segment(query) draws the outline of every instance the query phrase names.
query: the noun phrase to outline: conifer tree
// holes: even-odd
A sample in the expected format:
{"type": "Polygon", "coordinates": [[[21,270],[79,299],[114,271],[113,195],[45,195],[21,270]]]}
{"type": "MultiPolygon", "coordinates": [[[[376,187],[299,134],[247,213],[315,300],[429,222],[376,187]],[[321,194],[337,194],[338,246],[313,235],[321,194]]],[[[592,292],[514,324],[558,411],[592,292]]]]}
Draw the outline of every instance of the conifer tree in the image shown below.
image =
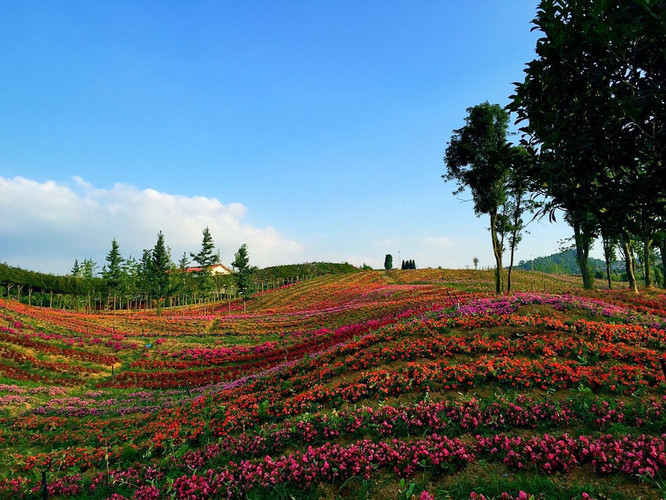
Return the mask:
{"type": "Polygon", "coordinates": [[[102,272],[102,276],[106,282],[107,286],[111,289],[117,288],[120,283],[123,271],[122,266],[124,260],[119,251],[119,246],[115,238],[112,241],[111,249],[106,257],[107,264],[102,272]]]}
{"type": "Polygon", "coordinates": [[[169,271],[172,265],[170,254],[170,250],[166,247],[162,231],[160,231],[154,248],[150,254],[149,268],[150,280],[150,289],[151,295],[155,298],[163,297],[169,293],[169,271]]]}
{"type": "Polygon", "coordinates": [[[77,258],[75,261],[71,271],[70,274],[75,277],[80,277],[81,273],[81,269],[77,258]]]}
{"type": "Polygon", "coordinates": [[[251,285],[251,277],[256,268],[249,265],[249,256],[246,244],[242,244],[238,251],[236,252],[234,261],[233,261],[232,266],[235,271],[236,286],[241,296],[245,297],[249,294],[251,285]]]}
{"type": "Polygon", "coordinates": [[[203,236],[201,249],[197,254],[189,253],[200,269],[194,273],[197,280],[197,285],[200,291],[205,292],[209,292],[213,287],[213,281],[211,276],[210,269],[213,265],[218,264],[220,260],[219,252],[214,252],[215,246],[208,227],[203,230],[203,236]]]}
{"type": "Polygon", "coordinates": [[[199,266],[207,270],[212,266],[218,263],[220,259],[219,254],[214,252],[215,246],[208,227],[203,230],[203,237],[201,250],[197,254],[191,253],[189,254],[199,266]]]}

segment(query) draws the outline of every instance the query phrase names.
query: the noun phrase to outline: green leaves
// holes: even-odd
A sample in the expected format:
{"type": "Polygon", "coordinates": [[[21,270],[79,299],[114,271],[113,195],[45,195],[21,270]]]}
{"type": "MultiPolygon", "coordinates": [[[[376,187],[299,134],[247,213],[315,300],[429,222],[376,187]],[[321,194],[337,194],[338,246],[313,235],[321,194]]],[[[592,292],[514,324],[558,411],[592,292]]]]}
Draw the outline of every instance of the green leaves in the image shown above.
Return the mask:
{"type": "Polygon", "coordinates": [[[249,294],[252,282],[251,281],[251,277],[255,270],[255,267],[249,265],[249,255],[247,249],[247,245],[243,244],[236,253],[234,261],[231,263],[235,271],[236,284],[239,294],[245,297],[249,294]]]}
{"type": "Polygon", "coordinates": [[[646,237],[652,230],[644,223],[646,210],[658,218],[663,209],[656,201],[665,197],[663,183],[654,183],[654,179],[664,177],[663,146],[666,142],[666,102],[663,91],[666,80],[666,58],[663,50],[666,45],[666,4],[664,0],[617,1],[541,0],[534,27],[543,33],[536,46],[537,58],[527,64],[524,83],[518,83],[509,109],[516,112],[528,141],[539,148],[539,168],[530,173],[535,186],[542,185],[541,193],[553,199],[553,206],[564,210],[570,223],[575,226],[580,242],[592,239],[602,228],[610,237],[629,232],[646,237]]]}

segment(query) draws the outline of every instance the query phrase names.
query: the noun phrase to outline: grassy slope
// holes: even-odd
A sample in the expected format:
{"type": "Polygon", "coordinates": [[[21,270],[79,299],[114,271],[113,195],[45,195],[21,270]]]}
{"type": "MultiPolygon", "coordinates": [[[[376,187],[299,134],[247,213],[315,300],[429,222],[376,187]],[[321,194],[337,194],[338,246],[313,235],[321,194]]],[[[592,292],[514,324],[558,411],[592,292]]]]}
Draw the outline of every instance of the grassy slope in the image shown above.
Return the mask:
{"type": "Polygon", "coordinates": [[[4,330],[0,338],[0,445],[10,453],[0,454],[0,492],[28,496],[46,469],[52,495],[106,498],[113,492],[131,497],[203,495],[203,491],[261,496],[407,498],[427,493],[440,498],[469,498],[472,492],[492,497],[524,491],[549,497],[656,498],[663,495],[665,386],[658,362],[666,344],[663,328],[666,301],[661,293],[642,294],[639,299],[618,291],[581,296],[576,279],[516,271],[514,288],[530,293],[505,300],[490,299],[491,271],[412,270],[325,276],[262,294],[244,305],[223,303],[216,308],[188,308],[163,313],[88,315],[40,310],[3,301],[0,306],[4,330]],[[543,290],[577,295],[541,295],[543,290]]]}

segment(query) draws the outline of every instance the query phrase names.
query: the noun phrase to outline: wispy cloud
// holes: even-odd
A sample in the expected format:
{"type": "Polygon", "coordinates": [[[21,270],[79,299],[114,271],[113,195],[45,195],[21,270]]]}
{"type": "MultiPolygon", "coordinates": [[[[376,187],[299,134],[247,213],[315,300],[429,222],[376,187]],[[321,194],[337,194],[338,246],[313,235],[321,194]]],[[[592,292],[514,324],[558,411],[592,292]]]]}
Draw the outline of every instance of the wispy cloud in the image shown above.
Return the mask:
{"type": "Polygon", "coordinates": [[[247,243],[252,263],[260,266],[294,262],[301,258],[303,246],[270,227],[257,227],[243,221],[248,208],[240,203],[222,203],[215,198],[180,196],[118,183],[109,189],[98,188],[77,176],[67,183],[52,181],[41,182],[21,177],[0,178],[0,261],[42,271],[67,272],[75,259],[92,258],[102,265],[112,238],[116,238],[124,255],[140,257],[142,250],[154,246],[158,231],[163,231],[167,245],[171,246],[173,259],[177,260],[183,252],[196,252],[200,248],[203,228],[208,226],[224,261],[231,261],[234,253],[242,243],[247,243]]]}

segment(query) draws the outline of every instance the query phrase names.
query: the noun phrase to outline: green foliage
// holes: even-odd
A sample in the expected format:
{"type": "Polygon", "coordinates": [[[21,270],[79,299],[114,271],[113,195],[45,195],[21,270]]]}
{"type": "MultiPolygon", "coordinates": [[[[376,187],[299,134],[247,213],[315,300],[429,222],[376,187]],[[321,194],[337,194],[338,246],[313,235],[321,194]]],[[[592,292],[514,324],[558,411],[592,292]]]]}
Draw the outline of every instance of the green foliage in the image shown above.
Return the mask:
{"type": "Polygon", "coordinates": [[[502,275],[502,244],[498,238],[500,227],[498,216],[500,208],[506,203],[508,194],[507,184],[512,166],[511,162],[515,155],[507,141],[509,115],[500,105],[486,102],[467,109],[468,115],[465,119],[465,126],[454,131],[445,153],[444,161],[447,167],[447,173],[441,177],[448,181],[454,181],[458,184],[454,194],[458,194],[467,189],[471,190],[476,216],[487,214],[490,218],[490,231],[493,250],[496,263],[496,293],[503,292],[502,275]]]}
{"type": "Polygon", "coordinates": [[[108,288],[115,289],[120,285],[122,279],[123,267],[122,267],[124,260],[121,255],[119,250],[119,246],[115,238],[112,241],[112,245],[110,250],[106,257],[107,264],[102,271],[102,276],[105,281],[108,288]]]}
{"type": "Polygon", "coordinates": [[[203,231],[202,243],[200,251],[195,254],[190,252],[190,255],[199,268],[194,274],[197,284],[198,291],[205,293],[209,292],[213,289],[214,285],[210,271],[210,267],[220,262],[219,252],[214,251],[215,247],[212,236],[207,226],[203,231]]]}
{"type": "Polygon", "coordinates": [[[219,252],[214,253],[215,246],[208,227],[203,230],[203,234],[201,250],[196,254],[190,252],[190,255],[194,261],[199,266],[206,269],[220,262],[219,252]]]}
{"type": "MultiPolygon", "coordinates": [[[[517,267],[526,270],[538,271],[553,274],[580,274],[580,269],[575,250],[571,249],[563,252],[542,257],[538,257],[529,261],[521,261],[517,267]]],[[[589,258],[589,264],[593,269],[604,270],[605,264],[601,259],[589,258]]]]}
{"type": "Polygon", "coordinates": [[[390,253],[385,256],[384,267],[387,271],[388,270],[392,269],[393,265],[393,257],[390,253]]]}
{"type": "Polygon", "coordinates": [[[80,266],[77,258],[75,260],[74,264],[70,273],[72,276],[77,277],[80,275],[81,269],[80,271],[80,266]]]}
{"type": "Polygon", "coordinates": [[[517,112],[527,138],[540,151],[537,166],[530,174],[534,186],[551,199],[551,216],[558,207],[566,211],[566,219],[573,226],[584,286],[591,289],[593,282],[587,263],[591,241],[601,230],[607,237],[629,239],[634,235],[648,242],[663,220],[665,199],[663,183],[653,181],[666,176],[663,158],[663,145],[666,140],[666,108],[663,91],[666,68],[663,48],[666,44],[665,18],[666,2],[586,2],[570,0],[541,0],[534,24],[542,35],[536,46],[537,58],[527,64],[525,82],[517,84],[510,108],[517,112]]]}
{"type": "Polygon", "coordinates": [[[97,269],[98,265],[91,259],[85,259],[82,263],[80,271],[81,277],[87,280],[91,280],[96,277],[97,273],[97,269]]]}
{"type": "Polygon", "coordinates": [[[170,250],[166,247],[163,233],[159,231],[156,243],[150,255],[149,271],[150,275],[149,284],[150,282],[150,292],[152,297],[157,298],[166,296],[169,292],[169,272],[172,266],[170,254],[170,250]]]}
{"type": "Polygon", "coordinates": [[[254,280],[257,282],[263,281],[280,280],[292,281],[298,279],[305,279],[325,275],[336,275],[357,272],[359,269],[348,263],[336,263],[314,262],[313,263],[293,264],[287,265],[273,266],[257,270],[254,275],[254,280]]]}
{"type": "Polygon", "coordinates": [[[447,167],[447,173],[442,176],[445,180],[457,182],[457,188],[454,194],[458,194],[467,188],[472,194],[476,215],[495,213],[505,200],[506,196],[505,182],[508,172],[506,164],[499,160],[506,143],[509,115],[500,105],[485,102],[467,109],[468,115],[465,119],[465,126],[454,131],[446,151],[444,160],[447,167]]]}
{"type": "MultiPolygon", "coordinates": [[[[26,270],[14,266],[10,266],[4,263],[0,263],[0,284],[6,288],[9,285],[22,285],[26,287],[31,287],[35,290],[42,292],[49,292],[69,294],[78,294],[83,293],[84,287],[84,282],[80,277],[70,276],[62,276],[26,270]]],[[[101,287],[102,283],[101,279],[95,279],[96,286],[101,287]]]]}
{"type": "Polygon", "coordinates": [[[235,254],[235,258],[231,265],[235,271],[235,278],[237,290],[241,296],[246,297],[248,296],[252,283],[251,278],[255,268],[249,265],[249,256],[246,244],[242,244],[238,251],[235,254]]]}
{"type": "Polygon", "coordinates": [[[453,486],[448,488],[439,490],[435,498],[469,498],[472,492],[490,498],[502,498],[502,493],[509,493],[511,498],[518,498],[520,492],[529,492],[529,498],[544,498],[562,500],[569,500],[573,498],[581,498],[584,492],[594,498],[601,498],[617,500],[627,498],[622,493],[610,487],[590,482],[584,482],[569,480],[562,482],[549,477],[528,474],[510,477],[503,470],[488,466],[482,475],[476,471],[472,474],[462,473],[453,486]]]}
{"type": "Polygon", "coordinates": [[[191,274],[186,271],[190,263],[186,253],[184,252],[175,267],[170,273],[170,290],[173,295],[184,294],[192,291],[195,287],[194,278],[191,274]]]}

